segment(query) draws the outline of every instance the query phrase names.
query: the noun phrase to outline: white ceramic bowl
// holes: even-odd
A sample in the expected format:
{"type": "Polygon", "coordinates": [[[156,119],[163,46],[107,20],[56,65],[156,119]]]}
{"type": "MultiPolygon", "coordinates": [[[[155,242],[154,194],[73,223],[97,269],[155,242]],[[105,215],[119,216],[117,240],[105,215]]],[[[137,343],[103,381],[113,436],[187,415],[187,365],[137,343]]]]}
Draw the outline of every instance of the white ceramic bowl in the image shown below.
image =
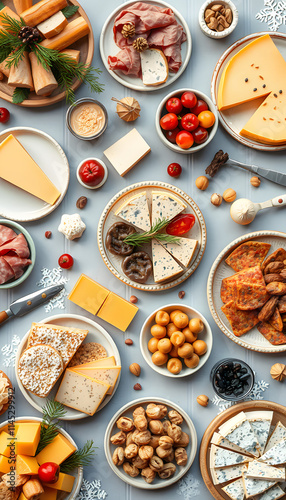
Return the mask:
{"type": "Polygon", "coordinates": [[[86,158],[80,162],[77,168],[77,172],[76,173],[78,182],[84,187],[92,190],[97,189],[103,186],[106,181],[108,177],[108,169],[104,162],[98,158],[92,157],[88,157],[90,158],[86,158]],[[82,165],[87,161],[92,161],[92,160],[97,162],[103,167],[105,172],[103,180],[97,185],[95,186],[89,186],[82,181],[79,174],[79,171],[82,165]]]}
{"type": "Polygon", "coordinates": [[[104,446],[106,458],[110,467],[119,478],[128,484],[135,487],[148,490],[156,490],[167,487],[173,484],[183,477],[186,472],[188,471],[192,464],[196,455],[197,447],[197,434],[193,422],[187,414],[181,407],[170,401],[162,398],[154,397],[155,398],[150,397],[148,398],[140,398],[132,401],[123,406],[112,418],[107,427],[104,439],[104,446]],[[136,407],[141,406],[145,407],[150,403],[156,403],[166,405],[169,411],[174,409],[180,413],[184,419],[184,421],[181,425],[183,431],[189,434],[190,440],[189,444],[186,448],[188,459],[186,466],[180,466],[176,465],[176,472],[170,479],[161,479],[157,476],[153,483],[149,484],[145,482],[144,478],[140,475],[134,478],[125,473],[122,466],[118,467],[113,463],[112,458],[113,453],[117,445],[113,445],[110,441],[112,435],[119,431],[116,425],[116,421],[122,416],[126,416],[132,418],[132,414],[136,407]]]}
{"type": "Polygon", "coordinates": [[[150,314],[145,321],[142,327],[140,335],[140,347],[142,355],[149,366],[158,373],[165,376],[175,378],[182,378],[191,375],[200,369],[205,364],[209,357],[211,352],[213,339],[212,336],[212,332],[209,324],[204,316],[200,312],[193,308],[180,304],[169,304],[160,307],[150,314]],[[151,327],[155,322],[155,316],[158,311],[163,310],[169,313],[176,309],[178,309],[188,315],[189,319],[196,317],[200,318],[204,324],[204,330],[198,335],[198,339],[203,340],[207,343],[208,350],[204,355],[200,357],[200,361],[197,367],[193,368],[188,368],[182,360],[183,367],[180,373],[176,375],[168,371],[166,365],[160,366],[156,366],[152,361],[152,354],[148,348],[148,343],[152,336],[150,332],[151,327]]]}
{"type": "MultiPolygon", "coordinates": [[[[83,471],[82,466],[69,473],[74,476],[75,476],[75,480],[73,486],[73,488],[70,494],[66,493],[66,495],[61,497],[62,500],[76,500],[80,490],[83,478],[83,471]]],[[[34,417],[22,416],[24,417],[18,417],[13,420],[15,422],[42,422],[42,418],[34,417]]],[[[77,446],[75,442],[69,434],[63,429],[61,429],[60,432],[65,438],[69,440],[69,442],[77,448],[77,446]]],[[[11,425],[11,420],[6,420],[0,424],[0,431],[4,429],[8,424],[11,425]]]]}
{"type": "MultiPolygon", "coordinates": [[[[207,95],[202,92],[195,89],[183,88],[172,92],[162,99],[158,107],[156,113],[155,121],[155,125],[157,133],[163,144],[173,151],[177,153],[186,154],[191,154],[196,152],[206,147],[211,141],[215,135],[218,127],[218,116],[217,111],[215,106],[211,100],[207,95]],[[211,129],[208,130],[209,134],[208,139],[202,144],[194,145],[188,149],[182,149],[176,144],[171,143],[165,136],[163,131],[160,125],[160,120],[163,115],[167,113],[165,105],[168,100],[173,97],[180,97],[186,91],[194,92],[198,99],[202,99],[206,102],[208,106],[210,111],[215,115],[215,122],[211,129]]],[[[190,114],[192,111],[190,108],[190,114]]]]}
{"type": "Polygon", "coordinates": [[[211,38],[216,39],[222,39],[226,37],[231,33],[232,33],[237,25],[238,21],[238,11],[234,3],[230,0],[209,1],[207,0],[201,7],[199,11],[199,24],[201,29],[205,35],[211,38]],[[210,29],[207,25],[205,21],[205,10],[209,7],[218,3],[223,5],[227,8],[231,8],[233,18],[231,23],[229,27],[223,31],[219,32],[210,29]]]}
{"type": "Polygon", "coordinates": [[[25,281],[31,273],[35,264],[36,256],[36,251],[34,241],[29,233],[24,227],[17,223],[13,221],[5,219],[0,219],[0,224],[8,227],[15,231],[18,234],[22,233],[25,237],[27,241],[30,252],[30,260],[33,262],[28,266],[27,266],[22,276],[15,280],[4,283],[0,285],[0,289],[9,289],[19,285],[25,281]]]}

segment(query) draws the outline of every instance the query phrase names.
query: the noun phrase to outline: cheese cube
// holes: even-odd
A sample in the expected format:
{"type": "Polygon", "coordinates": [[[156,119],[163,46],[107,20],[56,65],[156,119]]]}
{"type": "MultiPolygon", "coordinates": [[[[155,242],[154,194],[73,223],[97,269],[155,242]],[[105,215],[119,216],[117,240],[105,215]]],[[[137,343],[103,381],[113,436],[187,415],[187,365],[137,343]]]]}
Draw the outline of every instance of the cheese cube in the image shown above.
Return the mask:
{"type": "Polygon", "coordinates": [[[83,273],[76,283],[73,289],[69,295],[68,299],[89,312],[95,315],[98,311],[100,307],[109,294],[110,291],[85,275],[83,273]]]}
{"type": "Polygon", "coordinates": [[[54,462],[60,464],[70,456],[76,451],[76,447],[72,444],[70,442],[66,437],[59,433],[36,457],[39,464],[41,465],[46,462],[54,462]]]}
{"type": "Polygon", "coordinates": [[[96,368],[101,366],[103,367],[107,367],[116,366],[116,362],[114,356],[108,356],[110,357],[102,358],[89,362],[78,365],[76,365],[72,367],[73,369],[82,368],[96,368]]]}
{"type": "Polygon", "coordinates": [[[0,454],[5,456],[9,458],[13,453],[15,446],[15,439],[9,434],[3,431],[0,435],[0,454]]]}
{"type": "MultiPolygon", "coordinates": [[[[23,492],[22,491],[18,499],[19,500],[28,500],[26,496],[25,496],[23,492]]],[[[40,499],[42,500],[42,496],[41,494],[40,499]]]]}
{"type": "MultiPolygon", "coordinates": [[[[57,490],[50,487],[50,484],[48,488],[48,486],[44,486],[44,493],[41,494],[39,500],[56,500],[57,498],[57,490]]],[[[25,500],[24,497],[23,500],[25,500]]]]}
{"type": "Polygon", "coordinates": [[[138,307],[115,294],[111,292],[99,310],[97,316],[102,319],[121,330],[121,331],[125,332],[131,322],[138,311],[138,307]]]}
{"type": "Polygon", "coordinates": [[[34,457],[23,455],[18,454],[16,458],[16,473],[20,475],[22,474],[25,475],[34,475],[38,474],[39,465],[36,458],[34,457]]]}
{"type": "Polygon", "coordinates": [[[130,170],[145,156],[151,151],[150,147],[143,138],[137,130],[134,127],[132,130],[103,152],[104,154],[119,174],[123,176],[130,170]]]}
{"type": "Polygon", "coordinates": [[[8,463],[11,462],[11,459],[3,455],[0,455],[0,473],[6,474],[11,472],[10,471],[16,466],[12,463],[8,463]]]}
{"type": "Polygon", "coordinates": [[[16,449],[16,454],[24,455],[35,456],[38,444],[39,444],[40,437],[41,423],[31,422],[21,422],[15,424],[16,449]]]}
{"type": "Polygon", "coordinates": [[[47,484],[43,483],[44,488],[47,486],[52,489],[59,490],[67,492],[71,492],[72,490],[75,477],[67,474],[61,473],[60,472],[58,482],[51,484],[52,483],[47,484]]]}
{"type": "Polygon", "coordinates": [[[121,367],[94,367],[96,368],[88,367],[79,367],[77,368],[73,367],[72,370],[97,380],[98,381],[103,382],[111,386],[110,387],[107,392],[107,394],[112,394],[115,385],[121,370],[121,367]]]}

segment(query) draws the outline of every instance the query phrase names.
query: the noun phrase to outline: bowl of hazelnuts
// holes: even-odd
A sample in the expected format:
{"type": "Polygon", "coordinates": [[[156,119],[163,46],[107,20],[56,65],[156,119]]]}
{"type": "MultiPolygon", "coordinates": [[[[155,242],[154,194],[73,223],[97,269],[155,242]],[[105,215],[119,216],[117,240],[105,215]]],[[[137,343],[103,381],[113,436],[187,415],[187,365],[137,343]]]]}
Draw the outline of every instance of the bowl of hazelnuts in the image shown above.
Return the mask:
{"type": "Polygon", "coordinates": [[[195,309],[188,306],[184,306],[180,304],[169,304],[154,311],[147,318],[142,327],[140,335],[140,346],[142,354],[145,360],[151,368],[162,375],[175,378],[186,377],[198,371],[205,363],[209,357],[212,347],[212,331],[205,317],[195,309]]]}
{"type": "Polygon", "coordinates": [[[207,0],[201,7],[199,13],[199,25],[204,34],[213,39],[220,39],[224,38],[233,32],[238,22],[238,11],[232,0],[225,0],[211,1],[207,0]]]}
{"type": "Polygon", "coordinates": [[[129,484],[136,487],[149,490],[155,490],[167,487],[179,480],[190,468],[194,460],[197,449],[197,435],[193,422],[184,410],[176,404],[165,399],[156,397],[157,398],[140,398],[126,404],[114,415],[107,427],[104,440],[104,445],[106,458],[112,470],[120,479],[129,484]]]}

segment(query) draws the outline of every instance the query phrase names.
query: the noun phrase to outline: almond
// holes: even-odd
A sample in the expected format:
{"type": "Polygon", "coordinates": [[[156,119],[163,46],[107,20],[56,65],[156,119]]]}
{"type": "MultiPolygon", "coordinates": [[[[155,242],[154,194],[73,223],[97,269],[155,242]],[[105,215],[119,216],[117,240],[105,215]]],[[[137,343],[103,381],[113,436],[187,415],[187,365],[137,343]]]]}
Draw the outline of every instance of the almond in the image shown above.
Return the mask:
{"type": "Polygon", "coordinates": [[[139,377],[141,372],[141,368],[139,364],[137,363],[132,363],[129,367],[130,372],[137,377],[139,377]]]}

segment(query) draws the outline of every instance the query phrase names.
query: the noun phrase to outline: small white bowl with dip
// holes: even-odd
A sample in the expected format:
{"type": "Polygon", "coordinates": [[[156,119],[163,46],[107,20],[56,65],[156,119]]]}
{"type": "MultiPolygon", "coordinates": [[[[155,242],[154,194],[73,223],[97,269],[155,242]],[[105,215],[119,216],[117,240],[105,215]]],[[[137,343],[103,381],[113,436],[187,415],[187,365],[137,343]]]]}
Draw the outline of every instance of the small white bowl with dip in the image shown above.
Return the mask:
{"type": "Polygon", "coordinates": [[[83,140],[92,140],[98,138],[106,130],[108,121],[108,116],[106,108],[98,101],[92,98],[83,98],[78,100],[67,109],[66,120],[67,126],[71,133],[76,137],[83,140]]]}

